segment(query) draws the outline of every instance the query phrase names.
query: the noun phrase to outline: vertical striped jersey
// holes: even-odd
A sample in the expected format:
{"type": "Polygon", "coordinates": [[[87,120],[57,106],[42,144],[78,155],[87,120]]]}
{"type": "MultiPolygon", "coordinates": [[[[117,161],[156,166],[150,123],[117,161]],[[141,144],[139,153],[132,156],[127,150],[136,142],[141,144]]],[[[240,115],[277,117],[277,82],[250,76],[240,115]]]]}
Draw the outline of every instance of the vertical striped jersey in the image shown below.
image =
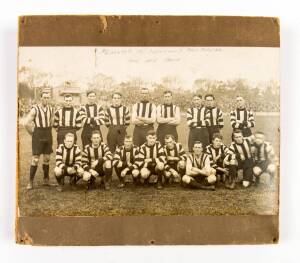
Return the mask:
{"type": "Polygon", "coordinates": [[[222,144],[220,148],[214,148],[212,144],[211,144],[206,147],[206,152],[209,156],[211,160],[212,164],[213,169],[214,168],[218,166],[217,163],[219,161],[223,161],[225,157],[228,153],[229,149],[226,145],[222,144]]]}
{"type": "Polygon", "coordinates": [[[130,150],[126,150],[124,146],[121,146],[117,148],[113,158],[113,166],[117,166],[121,163],[124,165],[128,166],[130,168],[138,168],[138,166],[136,163],[138,159],[139,155],[139,148],[135,146],[133,146],[130,150]]]}
{"type": "Polygon", "coordinates": [[[81,122],[82,124],[81,116],[79,111],[73,107],[68,107],[70,108],[64,107],[62,107],[55,112],[54,118],[54,122],[53,127],[56,128],[67,127],[79,129],[81,128],[81,122]]]}
{"type": "Polygon", "coordinates": [[[194,167],[199,169],[203,169],[204,167],[209,168],[211,167],[211,161],[209,155],[203,153],[199,156],[194,155],[196,154],[189,154],[187,159],[186,168],[186,173],[189,174],[190,174],[191,169],[194,167]]]}
{"type": "Polygon", "coordinates": [[[224,127],[224,123],[223,114],[222,110],[216,107],[212,107],[214,108],[207,108],[209,112],[210,120],[210,126],[219,126],[217,127],[222,128],[224,127]]]}
{"type": "Polygon", "coordinates": [[[148,146],[147,143],[144,143],[139,149],[139,153],[137,163],[140,168],[145,167],[146,167],[146,163],[145,160],[147,159],[151,159],[151,162],[157,162],[157,161],[165,163],[165,156],[164,149],[160,143],[157,140],[153,146],[148,146]]]}
{"type": "Polygon", "coordinates": [[[239,162],[247,160],[252,158],[251,146],[251,142],[249,138],[244,138],[242,143],[240,144],[238,144],[234,142],[232,142],[229,148],[228,154],[232,155],[230,156],[235,156],[236,158],[239,162]]]}
{"type": "Polygon", "coordinates": [[[103,125],[105,120],[105,115],[103,107],[94,103],[95,104],[87,104],[81,107],[80,112],[81,117],[82,119],[82,123],[83,125],[98,126],[103,125]]]}
{"type": "Polygon", "coordinates": [[[52,127],[53,110],[52,109],[49,105],[45,107],[45,108],[40,105],[35,105],[32,107],[35,111],[35,117],[33,121],[35,126],[35,127],[42,128],[47,128],[52,127]]]}
{"type": "Polygon", "coordinates": [[[91,169],[92,162],[96,161],[97,160],[111,161],[113,158],[112,159],[112,154],[109,149],[107,145],[104,143],[102,141],[98,147],[95,147],[90,144],[91,145],[86,145],[82,154],[82,159],[83,169],[87,171],[91,169]]]}
{"type": "MultiPolygon", "coordinates": [[[[179,120],[180,122],[180,108],[177,106],[173,104],[168,104],[170,105],[164,104],[157,106],[157,119],[162,118],[175,118],[179,120]]],[[[159,121],[158,122],[159,124],[159,121]]]]}
{"type": "Polygon", "coordinates": [[[57,147],[56,152],[56,166],[61,168],[70,167],[75,167],[77,170],[81,165],[81,151],[79,147],[76,144],[72,146],[74,147],[68,148],[63,144],[61,144],[57,147]]]}
{"type": "Polygon", "coordinates": [[[112,106],[108,107],[105,113],[105,123],[108,127],[112,125],[123,126],[128,126],[130,123],[130,116],[129,109],[125,106],[113,107],[115,106],[112,106]]]}
{"type": "Polygon", "coordinates": [[[132,122],[134,123],[137,118],[137,117],[141,117],[148,118],[152,119],[152,123],[155,123],[156,119],[156,108],[155,104],[148,101],[142,101],[144,102],[139,102],[133,105],[132,110],[132,122]]]}
{"type": "Polygon", "coordinates": [[[176,143],[175,141],[174,146],[174,148],[173,149],[169,149],[165,144],[164,146],[164,150],[166,157],[179,157],[179,159],[185,161],[187,160],[187,156],[185,152],[181,143],[176,143]]]}
{"type": "Polygon", "coordinates": [[[248,110],[244,108],[245,109],[236,109],[231,111],[230,114],[230,120],[232,128],[237,129],[250,128],[255,126],[254,116],[252,110],[248,110]]]}
{"type": "Polygon", "coordinates": [[[192,107],[187,110],[187,123],[189,127],[206,127],[210,125],[210,114],[207,108],[203,106],[198,108],[196,107],[192,107]]]}
{"type": "Polygon", "coordinates": [[[253,153],[255,161],[261,162],[262,161],[273,161],[275,157],[275,153],[272,145],[268,142],[265,142],[260,145],[258,145],[254,143],[252,146],[254,149],[254,153],[253,153]]]}

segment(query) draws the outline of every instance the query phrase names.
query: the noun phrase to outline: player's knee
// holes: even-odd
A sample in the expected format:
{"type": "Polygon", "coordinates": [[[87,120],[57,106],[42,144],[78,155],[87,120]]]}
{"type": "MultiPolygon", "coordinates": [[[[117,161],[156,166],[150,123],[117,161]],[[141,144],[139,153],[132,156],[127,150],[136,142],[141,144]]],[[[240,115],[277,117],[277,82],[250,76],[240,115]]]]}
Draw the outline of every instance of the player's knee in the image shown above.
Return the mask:
{"type": "Polygon", "coordinates": [[[112,167],[111,161],[105,161],[104,166],[105,169],[111,169],[112,167]]]}
{"type": "Polygon", "coordinates": [[[229,165],[236,166],[237,166],[237,161],[234,159],[233,159],[229,161],[229,165]]]}
{"type": "Polygon", "coordinates": [[[137,178],[139,175],[139,170],[138,169],[134,169],[132,172],[132,176],[135,178],[137,178]]]}
{"type": "Polygon", "coordinates": [[[45,164],[49,164],[50,160],[50,155],[44,155],[43,158],[43,163],[45,164]]]}
{"type": "Polygon", "coordinates": [[[180,169],[184,169],[186,165],[185,162],[186,161],[179,161],[178,164],[178,168],[180,169]]]}
{"type": "Polygon", "coordinates": [[[164,168],[164,163],[160,162],[158,162],[156,166],[156,169],[160,171],[162,171],[164,168]]]}
{"type": "Polygon", "coordinates": [[[210,184],[214,184],[215,183],[217,179],[215,174],[212,174],[207,177],[207,182],[210,184]]]}
{"type": "Polygon", "coordinates": [[[191,177],[187,175],[184,175],[182,178],[182,182],[187,183],[185,184],[189,184],[191,180],[191,177]]]}
{"type": "Polygon", "coordinates": [[[83,181],[89,181],[91,177],[91,173],[90,173],[86,171],[84,172],[82,177],[83,181]]]}
{"type": "Polygon", "coordinates": [[[253,167],[253,173],[255,176],[259,176],[262,172],[261,168],[257,166],[253,167]]]}
{"type": "Polygon", "coordinates": [[[216,170],[217,169],[211,168],[209,174],[210,172],[210,175],[216,176],[216,170]]]}
{"type": "Polygon", "coordinates": [[[62,176],[63,172],[61,168],[59,167],[55,167],[54,169],[54,173],[56,177],[58,177],[62,176]]]}
{"type": "Polygon", "coordinates": [[[120,174],[120,176],[124,178],[125,177],[127,172],[126,169],[126,168],[122,170],[120,174]]]}
{"type": "Polygon", "coordinates": [[[267,168],[267,172],[270,173],[275,173],[276,169],[276,168],[275,164],[269,164],[267,168]]]}
{"type": "Polygon", "coordinates": [[[170,178],[171,176],[171,172],[169,171],[165,171],[164,175],[165,175],[166,178],[170,178]]]}
{"type": "Polygon", "coordinates": [[[142,168],[140,172],[140,174],[143,179],[147,179],[150,175],[150,171],[146,168],[142,168]]]}
{"type": "Polygon", "coordinates": [[[38,155],[34,155],[32,158],[32,164],[33,166],[37,166],[39,162],[39,156],[38,155]]]}

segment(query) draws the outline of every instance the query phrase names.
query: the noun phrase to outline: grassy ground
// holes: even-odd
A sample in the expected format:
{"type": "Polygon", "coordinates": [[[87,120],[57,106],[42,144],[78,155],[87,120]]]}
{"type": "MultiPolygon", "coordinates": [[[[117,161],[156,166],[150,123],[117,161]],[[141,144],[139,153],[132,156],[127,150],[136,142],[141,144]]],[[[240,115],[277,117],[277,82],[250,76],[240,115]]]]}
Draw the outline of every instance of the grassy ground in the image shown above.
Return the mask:
{"type": "MultiPolygon", "coordinates": [[[[179,186],[169,186],[160,191],[151,186],[146,188],[144,187],[136,187],[129,183],[124,190],[116,188],[118,182],[115,175],[113,177],[113,183],[111,191],[105,191],[99,188],[86,192],[80,182],[76,190],[73,190],[67,186],[64,192],[60,193],[56,191],[55,187],[42,187],[42,170],[39,166],[35,180],[35,189],[30,191],[26,191],[26,185],[28,181],[28,175],[31,156],[31,138],[26,132],[24,128],[20,127],[19,134],[20,141],[19,147],[19,201],[20,215],[25,216],[84,216],[107,215],[222,215],[231,214],[235,215],[258,214],[273,214],[277,213],[278,199],[278,194],[277,187],[268,187],[268,176],[263,176],[261,185],[256,188],[252,187],[246,190],[238,186],[236,190],[230,191],[221,186],[213,192],[198,190],[183,189],[179,186]]],[[[271,143],[275,146],[276,152],[279,152],[279,133],[278,129],[279,125],[279,117],[273,116],[256,116],[256,129],[265,132],[271,143]]],[[[187,145],[187,138],[188,130],[183,119],[181,126],[178,127],[179,139],[186,148],[187,145]]],[[[223,132],[225,143],[229,144],[231,128],[230,129],[228,117],[226,117],[223,132]]],[[[50,169],[54,167],[54,156],[51,157],[50,169]]],[[[51,182],[56,183],[52,172],[51,173],[51,182]]],[[[107,129],[103,129],[104,137],[107,129]]],[[[129,127],[129,133],[133,128],[129,127]]],[[[52,134],[56,139],[56,133],[52,134]]],[[[78,143],[81,147],[80,139],[78,143]]],[[[52,148],[55,149],[56,145],[52,148]]]]}

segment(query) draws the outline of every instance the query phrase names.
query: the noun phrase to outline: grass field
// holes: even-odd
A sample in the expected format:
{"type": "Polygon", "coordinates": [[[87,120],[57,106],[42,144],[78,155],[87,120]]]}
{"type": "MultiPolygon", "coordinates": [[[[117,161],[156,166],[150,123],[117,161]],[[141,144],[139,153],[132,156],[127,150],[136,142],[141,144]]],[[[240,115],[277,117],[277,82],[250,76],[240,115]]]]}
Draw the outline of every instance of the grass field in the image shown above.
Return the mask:
{"type": "MultiPolygon", "coordinates": [[[[66,187],[64,192],[57,192],[55,187],[42,187],[42,170],[40,165],[38,169],[34,183],[35,187],[32,191],[26,191],[26,185],[28,181],[31,156],[31,138],[20,124],[19,135],[19,178],[18,182],[19,192],[18,200],[20,216],[78,216],[123,215],[221,215],[276,214],[278,207],[278,192],[277,187],[270,188],[267,184],[269,178],[265,175],[262,179],[262,184],[256,188],[252,187],[246,190],[238,186],[236,190],[231,191],[224,189],[224,187],[217,188],[214,192],[198,190],[183,189],[179,186],[170,186],[166,187],[162,190],[157,190],[153,187],[136,187],[130,183],[123,189],[118,189],[116,186],[118,182],[115,175],[113,177],[113,183],[111,191],[105,191],[99,188],[86,192],[80,181],[76,190],[66,187]]],[[[269,141],[273,144],[277,153],[279,152],[279,116],[256,116],[256,130],[260,130],[265,132],[269,141]]],[[[188,129],[183,119],[182,124],[178,127],[179,139],[186,148],[188,129]]],[[[224,136],[224,140],[226,144],[230,144],[230,135],[231,131],[228,116],[225,116],[225,127],[222,132],[224,136]]],[[[51,156],[50,170],[54,168],[54,155],[51,156]]],[[[50,173],[51,183],[55,183],[54,173],[50,173]]],[[[102,131],[106,137],[106,130],[104,127],[102,131]]],[[[53,132],[54,141],[56,141],[56,134],[53,132]]],[[[133,127],[129,127],[129,132],[131,132],[133,127]]],[[[80,139],[77,143],[81,146],[80,139]]],[[[53,149],[57,146],[55,143],[53,149]]]]}

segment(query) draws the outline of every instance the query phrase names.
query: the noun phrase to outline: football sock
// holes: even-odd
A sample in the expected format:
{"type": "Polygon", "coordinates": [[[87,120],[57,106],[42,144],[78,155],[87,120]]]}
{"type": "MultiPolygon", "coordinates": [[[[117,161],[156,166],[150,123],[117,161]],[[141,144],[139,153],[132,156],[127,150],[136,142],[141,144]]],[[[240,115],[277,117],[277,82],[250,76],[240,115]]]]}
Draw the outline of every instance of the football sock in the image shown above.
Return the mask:
{"type": "Polygon", "coordinates": [[[47,179],[49,178],[49,164],[43,164],[43,166],[44,178],[47,179]]]}
{"type": "Polygon", "coordinates": [[[37,170],[37,166],[35,166],[31,165],[30,168],[30,180],[33,181],[37,170]]]}

